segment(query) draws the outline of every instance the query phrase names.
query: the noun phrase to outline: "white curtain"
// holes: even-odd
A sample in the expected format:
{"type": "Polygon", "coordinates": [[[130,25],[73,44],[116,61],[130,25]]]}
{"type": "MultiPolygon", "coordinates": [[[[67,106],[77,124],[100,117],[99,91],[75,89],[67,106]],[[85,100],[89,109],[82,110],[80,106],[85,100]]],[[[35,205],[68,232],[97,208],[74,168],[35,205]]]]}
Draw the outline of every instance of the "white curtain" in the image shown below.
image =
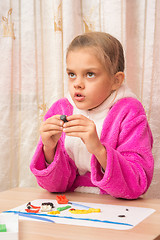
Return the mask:
{"type": "Polygon", "coordinates": [[[33,155],[39,136],[39,127],[43,116],[52,103],[66,94],[67,90],[65,55],[67,47],[70,42],[75,36],[84,32],[93,31],[105,31],[117,37],[122,43],[124,48],[126,61],[126,81],[132,90],[135,92],[145,108],[148,119],[154,138],[154,143],[153,152],[155,160],[155,168],[153,182],[145,197],[160,197],[159,180],[160,182],[160,122],[159,118],[160,114],[160,100],[159,100],[160,88],[160,0],[80,0],[6,0],[0,2],[0,111],[1,115],[0,124],[0,191],[17,186],[22,187],[37,186],[34,176],[30,172],[29,165],[33,155]]]}

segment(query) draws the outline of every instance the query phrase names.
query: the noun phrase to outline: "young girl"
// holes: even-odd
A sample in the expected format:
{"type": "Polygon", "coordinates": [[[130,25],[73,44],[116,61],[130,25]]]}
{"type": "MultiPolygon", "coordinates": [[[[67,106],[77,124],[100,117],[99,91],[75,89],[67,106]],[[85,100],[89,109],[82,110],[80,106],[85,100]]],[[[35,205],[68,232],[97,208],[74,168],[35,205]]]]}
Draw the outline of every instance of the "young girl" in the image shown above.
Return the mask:
{"type": "Polygon", "coordinates": [[[123,82],[124,80],[124,58],[122,46],[119,41],[109,34],[101,32],[91,32],[76,37],[69,46],[66,58],[67,65],[68,83],[70,96],[61,99],[52,105],[46,115],[40,129],[41,137],[34,155],[30,166],[31,170],[36,177],[39,185],[51,192],[79,191],[105,194],[109,194],[117,198],[135,199],[146,192],[151,182],[153,173],[153,159],[151,151],[153,142],[151,131],[148,125],[144,109],[141,104],[123,82]],[[67,115],[67,122],[61,121],[60,115],[67,115]]]}

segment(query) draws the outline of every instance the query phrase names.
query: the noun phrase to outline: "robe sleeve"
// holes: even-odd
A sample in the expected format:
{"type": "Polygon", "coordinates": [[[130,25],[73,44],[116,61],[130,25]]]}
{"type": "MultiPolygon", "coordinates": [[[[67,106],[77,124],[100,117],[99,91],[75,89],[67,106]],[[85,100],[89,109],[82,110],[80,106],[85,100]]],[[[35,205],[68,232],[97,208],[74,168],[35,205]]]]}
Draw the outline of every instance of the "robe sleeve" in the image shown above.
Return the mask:
{"type": "MultiPolygon", "coordinates": [[[[36,150],[31,162],[30,167],[30,168],[32,172],[35,176],[39,185],[50,192],[64,192],[69,190],[73,184],[75,180],[77,172],[77,168],[74,162],[68,155],[65,150],[64,143],[64,133],[62,133],[62,135],[57,144],[56,150],[53,162],[48,166],[47,166],[43,150],[43,144],[41,138],[40,139],[36,148],[36,150]]],[[[72,109],[67,101],[63,99],[53,104],[45,116],[45,120],[50,117],[56,114],[60,114],[60,115],[64,114],[69,115],[72,113],[72,109]]]]}
{"type": "Polygon", "coordinates": [[[94,184],[101,189],[103,193],[107,193],[117,198],[135,199],[146,192],[151,182],[153,174],[154,162],[152,154],[152,147],[153,141],[151,132],[142,106],[138,103],[134,103],[134,106],[128,106],[128,113],[120,112],[118,117],[117,110],[116,115],[112,115],[116,123],[113,127],[103,130],[103,135],[105,135],[105,131],[109,131],[111,136],[109,139],[104,137],[100,142],[105,146],[107,153],[107,166],[104,174],[102,173],[100,165],[94,155],[92,156],[91,163],[91,177],[93,184],[94,184]]]}

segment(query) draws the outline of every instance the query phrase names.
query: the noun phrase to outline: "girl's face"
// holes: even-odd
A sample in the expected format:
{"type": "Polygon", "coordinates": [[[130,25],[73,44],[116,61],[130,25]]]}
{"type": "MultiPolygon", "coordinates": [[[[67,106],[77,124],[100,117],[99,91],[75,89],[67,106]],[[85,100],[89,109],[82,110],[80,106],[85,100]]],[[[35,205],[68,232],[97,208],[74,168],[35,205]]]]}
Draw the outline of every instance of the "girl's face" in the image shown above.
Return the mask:
{"type": "Polygon", "coordinates": [[[114,89],[114,85],[113,76],[109,75],[105,68],[97,58],[92,48],[86,48],[84,49],[77,49],[68,53],[67,60],[67,68],[68,80],[69,90],[71,97],[75,104],[78,109],[85,110],[90,110],[97,107],[101,104],[109,97],[111,93],[114,89]]]}

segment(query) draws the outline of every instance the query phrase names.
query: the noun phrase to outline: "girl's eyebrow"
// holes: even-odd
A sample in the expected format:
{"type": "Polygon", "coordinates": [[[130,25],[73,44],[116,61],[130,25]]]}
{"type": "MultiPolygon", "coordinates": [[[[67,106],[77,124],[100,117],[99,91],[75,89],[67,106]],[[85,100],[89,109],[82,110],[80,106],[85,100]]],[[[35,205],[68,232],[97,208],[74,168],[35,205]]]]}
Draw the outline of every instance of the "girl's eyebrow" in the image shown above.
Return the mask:
{"type": "MultiPolygon", "coordinates": [[[[94,67],[90,67],[82,70],[86,72],[94,71],[98,70],[98,68],[94,67]]],[[[75,71],[68,68],[66,68],[66,71],[69,72],[73,72],[75,71]]]]}
{"type": "Polygon", "coordinates": [[[69,72],[73,72],[73,70],[66,68],[66,71],[69,72]]]}

